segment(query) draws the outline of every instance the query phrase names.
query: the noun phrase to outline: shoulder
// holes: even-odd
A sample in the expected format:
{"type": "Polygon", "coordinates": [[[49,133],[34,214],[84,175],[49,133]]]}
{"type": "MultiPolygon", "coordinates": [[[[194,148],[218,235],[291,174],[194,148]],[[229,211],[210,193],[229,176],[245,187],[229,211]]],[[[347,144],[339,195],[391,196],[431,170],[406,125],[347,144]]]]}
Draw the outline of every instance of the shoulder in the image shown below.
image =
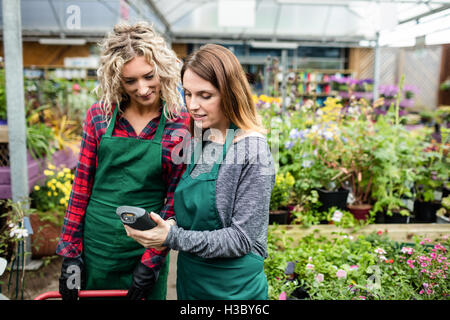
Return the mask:
{"type": "Polygon", "coordinates": [[[260,133],[256,132],[245,132],[238,135],[234,142],[233,147],[236,154],[235,158],[242,161],[244,165],[252,165],[257,164],[262,166],[273,165],[272,157],[269,146],[266,136],[260,133]]]}
{"type": "Polygon", "coordinates": [[[166,128],[184,128],[188,129],[189,127],[190,116],[188,112],[186,107],[183,106],[180,111],[174,118],[166,120],[166,128]]]}
{"type": "Polygon", "coordinates": [[[183,107],[179,113],[175,118],[171,119],[167,119],[166,122],[164,132],[165,137],[163,138],[166,140],[170,140],[173,142],[179,142],[183,139],[190,137],[189,126],[190,116],[186,108],[187,107],[183,107]]]}

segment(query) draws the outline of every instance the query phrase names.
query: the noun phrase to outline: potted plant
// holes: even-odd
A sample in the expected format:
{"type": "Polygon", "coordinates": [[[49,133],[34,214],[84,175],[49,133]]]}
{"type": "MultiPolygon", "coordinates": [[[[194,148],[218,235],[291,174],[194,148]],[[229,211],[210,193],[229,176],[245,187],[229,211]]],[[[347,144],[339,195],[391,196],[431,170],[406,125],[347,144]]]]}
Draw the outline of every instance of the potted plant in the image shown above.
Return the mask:
{"type": "Polygon", "coordinates": [[[24,240],[30,235],[30,231],[33,232],[28,227],[30,214],[32,214],[33,210],[28,208],[28,199],[22,201],[14,202],[10,199],[5,200],[0,200],[0,204],[4,209],[0,219],[5,219],[5,223],[0,225],[0,257],[3,257],[6,261],[10,261],[9,274],[9,284],[14,276],[16,277],[16,284],[15,297],[17,300],[19,293],[19,286],[20,288],[21,296],[23,300],[25,286],[24,279],[24,275],[26,264],[25,258],[28,253],[25,248],[24,240]]]}
{"type": "Polygon", "coordinates": [[[450,224],[450,196],[446,196],[448,197],[444,197],[441,202],[442,207],[436,212],[437,219],[437,223],[443,224],[444,223],[448,224],[449,222],[450,224]]]}
{"type": "Polygon", "coordinates": [[[294,178],[289,172],[283,173],[278,173],[276,174],[274,187],[271,196],[270,204],[269,221],[270,224],[276,223],[279,224],[287,224],[288,222],[289,211],[287,210],[287,206],[289,203],[291,197],[291,193],[295,182],[294,178]]]}
{"type": "Polygon", "coordinates": [[[372,197],[376,200],[373,210],[374,214],[378,213],[383,214],[384,222],[389,223],[408,223],[410,214],[413,209],[413,188],[416,177],[415,170],[421,157],[423,140],[419,135],[414,134],[401,125],[394,124],[389,118],[389,113],[385,116],[380,116],[375,125],[379,142],[379,148],[376,152],[381,167],[374,179],[374,187],[372,193],[372,197]]]}
{"type": "Polygon", "coordinates": [[[354,214],[357,219],[363,220],[367,219],[372,208],[370,201],[370,197],[374,186],[373,181],[381,169],[380,146],[380,142],[376,134],[371,116],[372,108],[365,100],[360,100],[358,107],[360,112],[355,115],[350,115],[350,118],[342,128],[343,143],[340,147],[339,151],[341,155],[341,165],[340,170],[344,172],[348,177],[348,183],[351,189],[350,202],[347,209],[354,214]]]}
{"type": "Polygon", "coordinates": [[[69,200],[73,179],[73,175],[70,169],[66,168],[58,169],[50,163],[45,171],[44,169],[45,180],[41,185],[35,185],[30,196],[32,200],[32,206],[36,208],[36,212],[30,216],[31,224],[35,231],[32,237],[32,253],[34,257],[50,256],[55,254],[57,242],[60,234],[66,208],[69,200]]]}
{"type": "Polygon", "coordinates": [[[450,168],[450,162],[448,158],[449,145],[448,144],[448,129],[441,128],[442,143],[433,142],[427,143],[421,158],[420,164],[416,169],[417,173],[416,186],[416,200],[414,204],[415,220],[418,222],[436,222],[436,211],[440,206],[440,202],[444,188],[444,184],[448,181],[449,177],[448,173],[450,168]]]}

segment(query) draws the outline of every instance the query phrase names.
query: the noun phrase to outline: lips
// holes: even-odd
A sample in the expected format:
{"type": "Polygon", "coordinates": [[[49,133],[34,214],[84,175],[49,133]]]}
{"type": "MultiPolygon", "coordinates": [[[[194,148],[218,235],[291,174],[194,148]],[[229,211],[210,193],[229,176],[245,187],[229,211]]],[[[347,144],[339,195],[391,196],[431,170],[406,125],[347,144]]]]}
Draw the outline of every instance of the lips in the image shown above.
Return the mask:
{"type": "Polygon", "coordinates": [[[196,122],[197,121],[204,119],[206,116],[207,115],[194,114],[192,116],[196,122]]]}
{"type": "Polygon", "coordinates": [[[146,100],[150,99],[150,98],[152,94],[152,93],[147,94],[149,95],[143,96],[139,96],[140,99],[146,100]]]}

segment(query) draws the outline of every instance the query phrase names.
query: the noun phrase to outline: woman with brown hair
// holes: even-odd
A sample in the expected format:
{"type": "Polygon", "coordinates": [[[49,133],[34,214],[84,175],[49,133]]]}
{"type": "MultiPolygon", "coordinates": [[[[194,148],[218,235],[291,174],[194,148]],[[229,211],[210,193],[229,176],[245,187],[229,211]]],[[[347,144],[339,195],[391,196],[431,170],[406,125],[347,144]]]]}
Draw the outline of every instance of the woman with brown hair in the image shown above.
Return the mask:
{"type": "Polygon", "coordinates": [[[269,204],[275,176],[273,162],[266,139],[261,128],[247,79],[238,60],[231,51],[219,45],[209,44],[202,47],[187,58],[181,71],[186,104],[191,117],[191,129],[194,133],[190,150],[187,154],[188,165],[176,189],[174,208],[178,225],[171,225],[152,213],[151,217],[158,224],[155,228],[145,231],[139,231],[126,227],[128,235],[146,247],[164,246],[179,251],[177,270],[177,294],[179,299],[268,299],[267,280],[264,273],[264,260],[267,256],[267,236],[269,204]]]}
{"type": "Polygon", "coordinates": [[[180,141],[173,139],[173,133],[183,129],[187,131],[189,114],[182,109],[183,103],[178,88],[181,64],[173,51],[168,48],[163,38],[144,22],[133,25],[118,24],[101,44],[101,61],[97,72],[99,81],[98,92],[100,101],[89,108],[83,128],[83,133],[79,160],[56,254],[63,257],[59,288],[63,300],[77,300],[78,289],[128,289],[128,299],[165,299],[168,269],[168,250],[146,249],[128,237],[116,212],[117,207],[124,205],[137,206],[157,213],[164,221],[174,216],[173,204],[175,188],[184,170],[184,165],[175,163],[171,157],[172,151],[180,141]]]}

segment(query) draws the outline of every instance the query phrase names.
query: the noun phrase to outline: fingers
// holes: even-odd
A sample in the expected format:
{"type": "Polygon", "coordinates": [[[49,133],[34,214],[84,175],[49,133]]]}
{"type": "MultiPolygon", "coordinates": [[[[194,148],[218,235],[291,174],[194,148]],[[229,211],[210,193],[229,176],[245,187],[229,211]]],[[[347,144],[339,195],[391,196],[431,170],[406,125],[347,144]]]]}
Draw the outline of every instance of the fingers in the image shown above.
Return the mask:
{"type": "Polygon", "coordinates": [[[164,220],[157,214],[153,212],[152,213],[151,211],[150,216],[154,222],[158,224],[159,225],[163,224],[164,222],[164,220]]]}

